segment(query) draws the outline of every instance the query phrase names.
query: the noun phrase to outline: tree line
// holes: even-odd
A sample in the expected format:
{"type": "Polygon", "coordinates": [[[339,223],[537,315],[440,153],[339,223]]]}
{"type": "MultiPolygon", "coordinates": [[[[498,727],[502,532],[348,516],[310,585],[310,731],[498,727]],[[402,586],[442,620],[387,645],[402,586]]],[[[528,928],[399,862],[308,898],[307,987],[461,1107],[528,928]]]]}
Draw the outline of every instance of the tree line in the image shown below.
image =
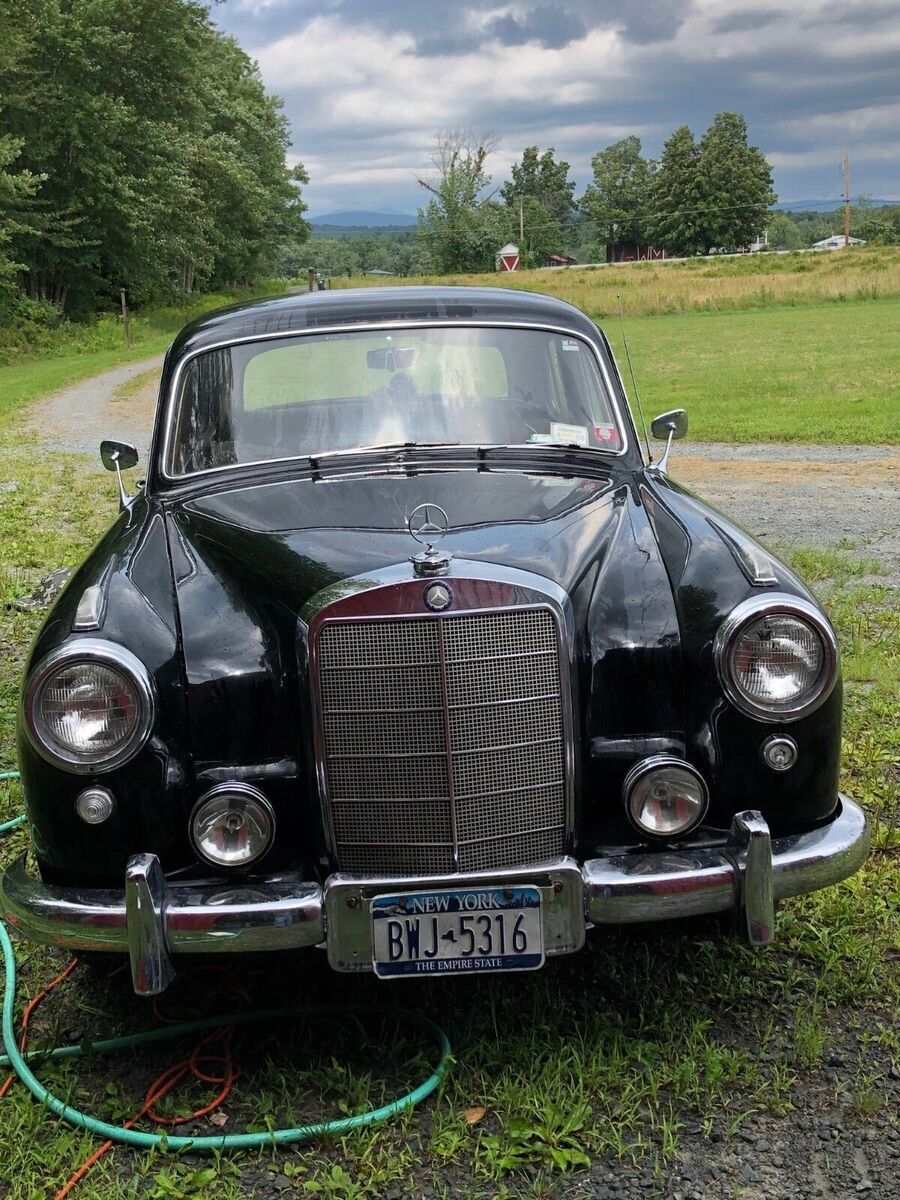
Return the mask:
{"type": "Polygon", "coordinates": [[[470,131],[448,131],[438,134],[431,160],[436,175],[418,182],[430,195],[419,214],[420,233],[438,272],[491,270],[496,249],[506,240],[519,244],[526,265],[542,265],[550,254],[562,252],[569,244],[577,213],[587,218],[594,228],[594,253],[601,258],[609,245],[651,246],[675,255],[706,253],[711,249],[734,250],[753,241],[765,226],[771,204],[775,202],[771,168],[761,151],[748,143],[747,121],[739,113],[720,112],[698,143],[688,126],[679,127],[666,142],[659,161],[644,158],[639,137],[629,136],[596,153],[592,160],[593,181],[576,203],[568,162],[556,160],[554,151],[529,147],[511,170],[511,179],[492,192],[486,163],[497,142],[489,135],[476,136],[470,131]]]}
{"type": "Polygon", "coordinates": [[[193,291],[249,282],[270,272],[281,243],[300,243],[309,233],[300,186],[308,180],[302,166],[286,166],[289,129],[278,98],[267,94],[255,65],[232,38],[215,29],[201,0],[4,0],[0,6],[0,324],[37,318],[50,309],[78,316],[108,306],[124,287],[134,302],[178,298],[193,291]]]}

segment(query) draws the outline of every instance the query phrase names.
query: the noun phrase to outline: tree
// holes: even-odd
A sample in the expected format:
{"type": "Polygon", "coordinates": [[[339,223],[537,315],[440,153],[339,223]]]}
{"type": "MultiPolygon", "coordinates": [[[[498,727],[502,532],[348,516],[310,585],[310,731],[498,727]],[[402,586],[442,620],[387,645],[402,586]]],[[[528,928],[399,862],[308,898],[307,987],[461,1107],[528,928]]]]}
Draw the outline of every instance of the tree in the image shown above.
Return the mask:
{"type": "Polygon", "coordinates": [[[521,162],[513,164],[511,171],[511,179],[500,188],[500,196],[508,207],[516,207],[518,199],[530,197],[541,204],[553,220],[565,228],[576,209],[574,198],[575,182],[568,179],[570,164],[565,161],[557,162],[554,157],[555,151],[552,146],[541,154],[536,145],[524,149],[521,162]]]}
{"type": "Polygon", "coordinates": [[[583,209],[595,224],[599,239],[599,247],[618,242],[640,243],[646,239],[646,219],[650,187],[654,169],[653,165],[642,157],[640,138],[630,136],[607,147],[592,157],[593,182],[587,189],[581,201],[583,209]]]}
{"type": "Polygon", "coordinates": [[[771,249],[780,248],[791,250],[800,249],[806,244],[801,227],[784,212],[772,212],[768,218],[768,244],[771,249]]]}
{"type": "Polygon", "coordinates": [[[289,135],[279,100],[266,94],[257,69],[233,40],[213,27],[205,4],[195,0],[4,0],[0,44],[0,89],[5,103],[0,132],[21,144],[21,166],[39,179],[28,225],[12,236],[12,252],[24,266],[24,282],[31,298],[49,300],[76,313],[110,301],[124,285],[135,302],[252,277],[267,269],[281,240],[306,236],[300,185],[307,179],[302,167],[289,169],[284,160],[289,135]]]}
{"type": "Polygon", "coordinates": [[[720,112],[701,140],[697,170],[697,189],[702,215],[698,228],[701,238],[700,248],[706,251],[714,247],[735,250],[753,241],[766,225],[769,209],[777,198],[772,188],[772,169],[759,148],[748,145],[746,121],[742,115],[734,112],[720,112]]]}
{"type": "Polygon", "coordinates": [[[700,151],[689,128],[685,124],[674,131],[664,145],[658,167],[649,190],[648,205],[650,211],[646,225],[646,234],[652,244],[676,255],[692,255],[700,248],[703,238],[700,220],[700,198],[698,171],[700,151]]]}
{"type": "Polygon", "coordinates": [[[504,239],[519,244],[524,263],[544,263],[550,254],[560,252],[565,248],[568,231],[575,208],[573,196],[575,182],[568,180],[569,163],[555,161],[553,147],[541,153],[537,146],[525,148],[521,162],[513,164],[510,179],[499,190],[507,212],[503,217],[504,239]]]}
{"type": "Polygon", "coordinates": [[[497,239],[500,222],[497,204],[482,196],[491,181],[485,166],[487,157],[496,146],[496,139],[488,133],[476,134],[471,130],[445,130],[437,134],[430,160],[437,174],[436,178],[417,180],[431,197],[426,206],[418,212],[420,234],[436,270],[441,273],[467,272],[493,269],[495,254],[501,243],[497,239]]]}
{"type": "Polygon", "coordinates": [[[0,321],[13,310],[18,289],[17,276],[23,265],[15,261],[10,249],[10,244],[14,237],[30,230],[29,206],[40,181],[26,171],[12,170],[21,149],[21,143],[8,136],[0,136],[0,321]]]}

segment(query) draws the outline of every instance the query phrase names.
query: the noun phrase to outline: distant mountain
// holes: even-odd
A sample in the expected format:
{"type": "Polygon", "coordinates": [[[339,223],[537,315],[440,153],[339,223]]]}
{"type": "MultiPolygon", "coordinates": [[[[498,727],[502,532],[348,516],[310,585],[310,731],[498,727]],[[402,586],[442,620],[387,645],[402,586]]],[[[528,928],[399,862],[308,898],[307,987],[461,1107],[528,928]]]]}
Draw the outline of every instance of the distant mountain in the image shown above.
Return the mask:
{"type": "Polygon", "coordinates": [[[373,228],[392,227],[396,228],[417,225],[417,218],[406,213],[386,211],[349,210],[328,213],[308,218],[313,226],[348,226],[373,228]]]}
{"type": "MultiPolygon", "coordinates": [[[[816,212],[832,212],[844,207],[844,199],[818,200],[803,200],[780,202],[773,206],[776,211],[795,212],[805,211],[816,212]]],[[[900,201],[884,199],[871,199],[868,203],[873,207],[879,207],[892,206],[900,203],[900,201]]],[[[855,199],[850,202],[856,203],[855,199]]]]}

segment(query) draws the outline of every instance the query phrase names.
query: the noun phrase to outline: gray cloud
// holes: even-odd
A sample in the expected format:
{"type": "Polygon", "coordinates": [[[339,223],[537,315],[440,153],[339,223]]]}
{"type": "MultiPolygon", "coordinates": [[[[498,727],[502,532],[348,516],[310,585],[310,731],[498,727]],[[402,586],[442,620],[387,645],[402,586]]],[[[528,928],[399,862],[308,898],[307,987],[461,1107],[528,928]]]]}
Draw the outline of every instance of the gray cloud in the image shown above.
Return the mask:
{"type": "Polygon", "coordinates": [[[579,16],[556,5],[535,7],[520,18],[508,13],[491,21],[487,27],[488,34],[509,45],[517,45],[535,41],[548,48],[559,49],[584,36],[588,30],[585,23],[579,16]]]}
{"type": "Polygon", "coordinates": [[[764,28],[779,19],[784,14],[775,10],[764,10],[752,9],[750,10],[740,10],[726,15],[714,22],[713,29],[714,33],[749,32],[764,28]]]}
{"type": "Polygon", "coordinates": [[[572,164],[579,191],[589,182],[591,154],[633,130],[641,136],[645,153],[656,157],[670,131],[686,122],[699,137],[719,110],[734,109],[747,116],[751,137],[776,163],[776,188],[783,199],[831,195],[843,149],[849,143],[854,164],[854,189],[888,197],[900,195],[900,91],[896,68],[900,45],[900,5],[890,0],[794,0],[790,9],[754,9],[736,0],[696,9],[690,0],[660,0],[652,5],[629,0],[465,0],[395,0],[379,6],[367,0],[228,0],[212,9],[212,17],[260,59],[269,86],[282,95],[293,128],[295,153],[312,167],[312,182],[307,193],[313,212],[342,207],[388,207],[412,212],[423,200],[414,178],[427,169],[428,146],[437,127],[461,125],[495,130],[502,148],[492,163],[497,184],[527,144],[551,145],[572,164]]]}

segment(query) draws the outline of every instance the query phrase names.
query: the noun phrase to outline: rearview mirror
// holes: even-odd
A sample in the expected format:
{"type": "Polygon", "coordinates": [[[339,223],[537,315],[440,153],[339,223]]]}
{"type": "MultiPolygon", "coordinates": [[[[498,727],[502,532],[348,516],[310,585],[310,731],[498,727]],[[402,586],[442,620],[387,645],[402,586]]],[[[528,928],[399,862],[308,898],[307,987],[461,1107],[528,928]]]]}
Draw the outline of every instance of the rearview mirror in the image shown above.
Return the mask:
{"type": "Polygon", "coordinates": [[[122,478],[121,472],[137,465],[139,458],[136,448],[130,444],[113,440],[102,440],[100,447],[100,455],[103,466],[108,470],[116,472],[121,510],[128,508],[134,499],[125,490],[122,478]]]}
{"type": "Polygon", "coordinates": [[[367,366],[372,369],[383,370],[401,370],[411,368],[416,363],[417,351],[415,347],[399,348],[386,347],[367,351],[367,366]]]}
{"type": "Polygon", "coordinates": [[[675,409],[664,413],[654,418],[651,424],[651,433],[654,438],[660,440],[678,440],[684,437],[688,430],[688,416],[685,409],[675,409]]]}
{"type": "Polygon", "coordinates": [[[102,440],[100,447],[100,455],[103,466],[110,471],[129,470],[138,464],[139,458],[136,448],[130,444],[113,440],[102,440]]]}

